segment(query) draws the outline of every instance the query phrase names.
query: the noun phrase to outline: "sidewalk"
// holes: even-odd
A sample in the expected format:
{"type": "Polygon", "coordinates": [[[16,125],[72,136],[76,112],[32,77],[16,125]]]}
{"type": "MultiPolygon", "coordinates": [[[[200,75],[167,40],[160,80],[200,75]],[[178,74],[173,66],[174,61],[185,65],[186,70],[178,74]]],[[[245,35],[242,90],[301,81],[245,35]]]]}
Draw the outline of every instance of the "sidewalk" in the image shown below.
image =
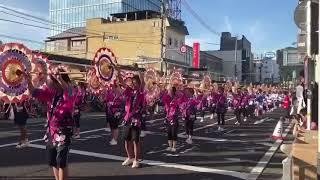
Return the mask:
{"type": "MultiPolygon", "coordinates": [[[[268,164],[266,168],[263,172],[258,178],[258,180],[282,180],[283,170],[282,160],[283,160],[287,157],[279,148],[276,153],[274,155],[271,160],[268,164]]],[[[283,142],[283,144],[292,144],[294,138],[292,134],[292,131],[290,131],[290,132],[287,136],[283,142]]]]}

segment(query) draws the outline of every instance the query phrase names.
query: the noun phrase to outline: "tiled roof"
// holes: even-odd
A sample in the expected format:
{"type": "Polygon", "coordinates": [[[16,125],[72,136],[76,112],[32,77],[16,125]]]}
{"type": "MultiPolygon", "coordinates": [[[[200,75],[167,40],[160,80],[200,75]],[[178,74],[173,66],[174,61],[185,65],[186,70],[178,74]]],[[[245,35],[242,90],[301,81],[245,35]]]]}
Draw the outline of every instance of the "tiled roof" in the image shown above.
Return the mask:
{"type": "Polygon", "coordinates": [[[53,40],[58,39],[62,39],[76,37],[81,37],[86,36],[86,28],[84,27],[74,27],[76,28],[72,28],[62,32],[63,33],[58,34],[54,36],[48,37],[48,39],[53,40]]]}

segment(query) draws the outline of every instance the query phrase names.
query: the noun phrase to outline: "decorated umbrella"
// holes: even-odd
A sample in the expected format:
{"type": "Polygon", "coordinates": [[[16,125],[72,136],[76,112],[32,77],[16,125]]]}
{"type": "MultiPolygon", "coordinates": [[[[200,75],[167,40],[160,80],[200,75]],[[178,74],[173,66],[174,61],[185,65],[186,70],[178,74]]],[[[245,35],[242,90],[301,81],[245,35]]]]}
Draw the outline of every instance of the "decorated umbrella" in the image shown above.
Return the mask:
{"type": "Polygon", "coordinates": [[[159,83],[159,79],[160,79],[159,75],[156,71],[156,70],[152,68],[148,68],[145,73],[144,76],[144,80],[146,84],[145,91],[146,89],[146,100],[148,105],[152,106],[160,96],[160,89],[158,85],[157,84],[159,83]]]}
{"type": "Polygon", "coordinates": [[[31,62],[33,58],[32,57],[32,51],[30,50],[22,44],[14,43],[10,43],[4,44],[0,47],[0,65],[1,69],[0,90],[0,96],[2,100],[8,103],[9,102],[15,103],[23,101],[29,98],[28,84],[27,80],[20,75],[20,76],[16,74],[17,71],[30,72],[32,68],[31,62]]]}
{"type": "Polygon", "coordinates": [[[211,88],[211,77],[207,75],[205,75],[202,80],[200,87],[201,90],[206,91],[210,90],[211,88]]]}
{"type": "Polygon", "coordinates": [[[173,87],[177,87],[183,84],[183,79],[182,74],[178,71],[176,71],[172,73],[169,79],[169,84],[173,87]]]}
{"type": "Polygon", "coordinates": [[[93,68],[89,70],[87,74],[88,90],[95,95],[99,95],[99,94],[103,93],[104,90],[106,86],[105,85],[101,79],[97,76],[96,69],[93,68]]]}
{"type": "Polygon", "coordinates": [[[37,73],[32,73],[32,82],[35,88],[40,88],[46,83],[48,72],[49,74],[49,63],[48,58],[39,53],[37,53],[33,55],[32,64],[32,72],[39,72],[37,73]]]}
{"type": "Polygon", "coordinates": [[[114,83],[116,79],[116,74],[117,74],[115,66],[117,66],[117,61],[115,56],[111,49],[107,48],[100,48],[96,53],[93,60],[93,64],[95,69],[96,76],[102,80],[103,82],[104,80],[104,84],[110,85],[114,83]]]}

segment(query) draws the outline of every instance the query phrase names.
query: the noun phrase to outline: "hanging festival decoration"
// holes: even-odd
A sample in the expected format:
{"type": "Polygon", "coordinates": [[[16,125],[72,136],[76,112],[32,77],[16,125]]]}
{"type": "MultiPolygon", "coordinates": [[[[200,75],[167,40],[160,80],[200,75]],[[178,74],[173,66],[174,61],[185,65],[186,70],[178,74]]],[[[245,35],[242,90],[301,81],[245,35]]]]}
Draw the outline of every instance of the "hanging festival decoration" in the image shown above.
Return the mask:
{"type": "Polygon", "coordinates": [[[14,103],[23,101],[29,98],[28,83],[26,79],[21,75],[17,75],[16,71],[30,72],[32,68],[31,64],[32,56],[32,51],[30,50],[22,44],[14,43],[8,43],[0,46],[0,65],[1,69],[0,92],[1,99],[6,102],[12,102],[14,103]]]}

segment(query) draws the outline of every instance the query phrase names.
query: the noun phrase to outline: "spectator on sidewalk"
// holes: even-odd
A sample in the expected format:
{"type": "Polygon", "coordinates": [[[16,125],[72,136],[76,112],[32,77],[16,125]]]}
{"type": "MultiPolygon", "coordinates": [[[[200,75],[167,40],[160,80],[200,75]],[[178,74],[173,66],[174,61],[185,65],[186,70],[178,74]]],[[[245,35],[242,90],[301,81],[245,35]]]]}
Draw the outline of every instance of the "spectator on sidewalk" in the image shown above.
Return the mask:
{"type": "Polygon", "coordinates": [[[289,119],[290,115],[291,106],[290,106],[291,104],[291,100],[289,99],[291,99],[287,90],[286,92],[285,90],[284,95],[283,108],[284,108],[286,113],[285,116],[286,114],[285,118],[288,119],[289,119]]]}
{"type": "Polygon", "coordinates": [[[299,82],[298,86],[296,88],[296,92],[297,104],[298,102],[297,107],[297,112],[298,114],[301,110],[302,109],[305,107],[306,107],[304,99],[304,91],[303,82],[299,82]]]}

